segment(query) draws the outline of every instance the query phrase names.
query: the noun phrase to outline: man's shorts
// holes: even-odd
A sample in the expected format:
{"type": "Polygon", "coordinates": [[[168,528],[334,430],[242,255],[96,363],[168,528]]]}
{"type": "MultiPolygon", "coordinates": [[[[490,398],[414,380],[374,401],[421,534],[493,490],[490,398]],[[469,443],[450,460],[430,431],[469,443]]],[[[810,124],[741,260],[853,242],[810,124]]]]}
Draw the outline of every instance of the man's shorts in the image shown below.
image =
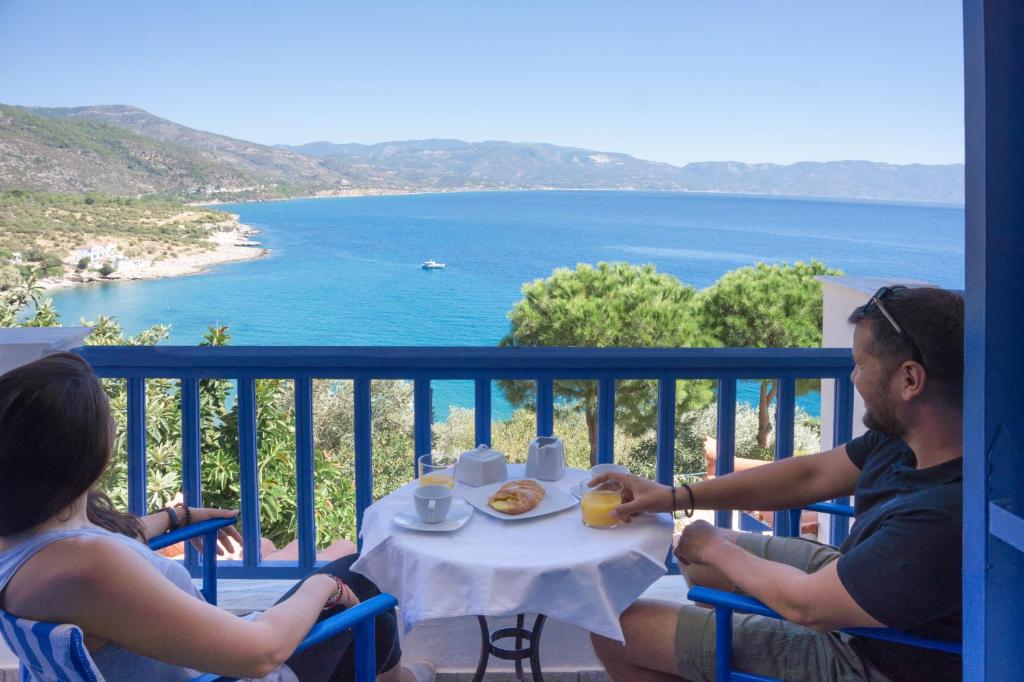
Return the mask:
{"type": "MultiPolygon", "coordinates": [[[[891,682],[890,678],[859,658],[849,645],[850,637],[840,632],[820,633],[789,622],[763,616],[735,613],[732,618],[733,640],[732,666],[736,670],[791,682],[891,682]]],[[[676,655],[680,675],[693,682],[714,682],[716,661],[715,610],[687,603],[680,609],[676,632],[676,655]]],[[[840,556],[837,548],[802,539],[765,536],[753,533],[742,533],[736,542],[739,546],[758,557],[790,565],[811,574],[840,556]]]]}

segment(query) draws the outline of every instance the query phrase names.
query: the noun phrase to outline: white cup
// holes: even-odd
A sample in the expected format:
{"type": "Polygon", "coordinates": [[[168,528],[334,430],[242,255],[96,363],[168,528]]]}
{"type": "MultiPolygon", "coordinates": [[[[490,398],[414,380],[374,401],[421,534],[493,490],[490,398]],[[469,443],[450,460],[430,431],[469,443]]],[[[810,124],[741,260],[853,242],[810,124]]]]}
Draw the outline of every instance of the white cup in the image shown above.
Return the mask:
{"type": "Polygon", "coordinates": [[[602,463],[594,466],[589,470],[592,478],[605,474],[616,473],[629,474],[630,472],[626,466],[613,463],[602,463]]]}
{"type": "Polygon", "coordinates": [[[421,522],[430,524],[443,522],[446,518],[453,502],[454,490],[446,485],[427,485],[416,488],[413,494],[417,514],[421,522]]]}

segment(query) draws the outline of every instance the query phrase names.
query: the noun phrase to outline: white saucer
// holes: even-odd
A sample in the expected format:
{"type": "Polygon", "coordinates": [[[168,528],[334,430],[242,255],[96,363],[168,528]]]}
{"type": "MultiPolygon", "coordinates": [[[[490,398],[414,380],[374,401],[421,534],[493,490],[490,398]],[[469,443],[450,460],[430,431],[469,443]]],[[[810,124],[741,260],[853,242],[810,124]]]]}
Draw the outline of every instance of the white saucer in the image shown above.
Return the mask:
{"type": "Polygon", "coordinates": [[[465,500],[455,499],[446,519],[439,523],[425,523],[420,520],[412,503],[396,514],[392,520],[394,524],[402,528],[419,531],[442,532],[456,531],[466,524],[473,513],[473,508],[465,500]]]}
{"type": "Polygon", "coordinates": [[[586,485],[587,481],[581,481],[570,488],[569,492],[577,499],[581,500],[584,493],[584,488],[586,485]]]}

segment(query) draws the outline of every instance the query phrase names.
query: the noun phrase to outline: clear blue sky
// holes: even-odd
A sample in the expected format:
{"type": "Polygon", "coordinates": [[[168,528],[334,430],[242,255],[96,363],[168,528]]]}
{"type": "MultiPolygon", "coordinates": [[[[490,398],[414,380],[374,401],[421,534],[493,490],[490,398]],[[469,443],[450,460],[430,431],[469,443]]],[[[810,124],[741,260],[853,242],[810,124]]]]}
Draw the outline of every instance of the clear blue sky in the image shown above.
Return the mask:
{"type": "Polygon", "coordinates": [[[706,160],[791,163],[800,160],[866,159],[899,163],[946,163],[963,161],[963,86],[960,0],[690,0],[595,2],[570,0],[349,2],[186,0],[155,2],[0,0],[0,103],[30,105],[132,104],[184,125],[263,143],[365,142],[434,137],[536,141],[614,151],[677,164],[706,160]]]}

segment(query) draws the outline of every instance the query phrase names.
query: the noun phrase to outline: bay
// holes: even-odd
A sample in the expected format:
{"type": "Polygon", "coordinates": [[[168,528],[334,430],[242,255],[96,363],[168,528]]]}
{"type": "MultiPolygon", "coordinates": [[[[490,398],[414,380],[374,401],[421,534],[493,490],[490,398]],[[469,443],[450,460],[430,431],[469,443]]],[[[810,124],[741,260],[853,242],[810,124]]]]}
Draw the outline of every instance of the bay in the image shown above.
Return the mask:
{"type": "MultiPolygon", "coordinates": [[[[217,206],[262,231],[256,238],[272,252],[267,258],[219,266],[201,275],[143,282],[113,282],[52,292],[65,324],[113,314],[130,334],[159,323],[171,325],[171,343],[197,344],[208,325],[228,324],[234,345],[402,345],[493,346],[508,330],[507,313],[518,299],[523,282],[548,276],[555,268],[602,261],[649,263],[697,288],[707,287],[727,271],[761,261],[772,263],[817,259],[852,276],[890,276],[917,279],[952,288],[964,287],[964,210],[956,207],[657,192],[536,191],[455,193],[297,200],[217,206]],[[419,265],[428,258],[446,263],[445,270],[423,271],[419,265]]],[[[442,419],[448,405],[472,406],[472,387],[443,381],[435,390],[435,410],[442,419]]],[[[741,400],[755,402],[757,386],[742,385],[741,400]]],[[[507,417],[508,406],[498,399],[494,416],[507,417]]],[[[801,399],[802,406],[816,414],[814,396],[801,399]]]]}

